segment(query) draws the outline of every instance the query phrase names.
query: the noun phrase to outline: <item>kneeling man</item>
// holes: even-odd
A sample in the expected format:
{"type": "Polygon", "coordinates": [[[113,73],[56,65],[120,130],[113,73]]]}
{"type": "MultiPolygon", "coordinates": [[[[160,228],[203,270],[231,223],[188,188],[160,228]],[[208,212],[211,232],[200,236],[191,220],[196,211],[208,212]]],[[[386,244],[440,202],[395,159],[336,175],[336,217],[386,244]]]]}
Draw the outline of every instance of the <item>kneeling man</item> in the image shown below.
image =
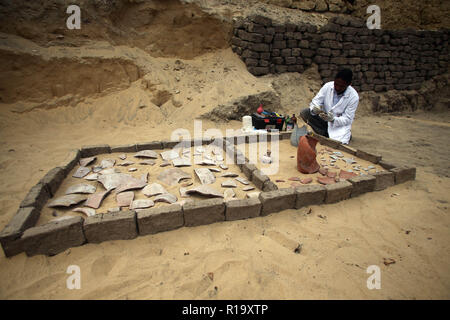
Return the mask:
{"type": "Polygon", "coordinates": [[[300,114],[303,120],[310,125],[315,132],[326,137],[348,144],[351,138],[351,127],[359,101],[359,96],[357,92],[351,85],[353,75],[351,69],[342,69],[337,74],[334,81],[330,81],[324,85],[313,99],[309,108],[302,110],[300,114]]]}

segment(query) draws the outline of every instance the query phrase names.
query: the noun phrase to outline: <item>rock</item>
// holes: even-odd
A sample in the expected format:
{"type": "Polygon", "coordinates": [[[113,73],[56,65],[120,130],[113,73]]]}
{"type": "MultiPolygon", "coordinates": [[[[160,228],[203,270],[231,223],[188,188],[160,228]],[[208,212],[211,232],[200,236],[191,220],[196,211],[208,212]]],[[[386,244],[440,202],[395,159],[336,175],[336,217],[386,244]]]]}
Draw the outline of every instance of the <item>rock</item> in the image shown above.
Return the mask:
{"type": "Polygon", "coordinates": [[[173,186],[178,184],[180,180],[184,179],[188,179],[191,178],[191,175],[178,168],[169,168],[171,169],[166,169],[158,175],[157,179],[162,182],[166,184],[166,185],[173,186]]]}
{"type": "Polygon", "coordinates": [[[151,150],[142,150],[135,154],[134,157],[139,158],[148,158],[157,159],[158,157],[158,155],[155,151],[151,150]]]}
{"type": "Polygon", "coordinates": [[[77,178],[82,178],[86,176],[87,174],[91,172],[91,169],[88,167],[80,166],[76,171],[72,176],[72,177],[77,178]]]}
{"type": "Polygon", "coordinates": [[[227,180],[221,183],[221,186],[227,188],[236,188],[237,186],[235,182],[233,180],[229,179],[230,180],[227,180]]]}
{"type": "Polygon", "coordinates": [[[114,160],[116,159],[104,159],[103,161],[102,159],[100,166],[105,169],[107,168],[111,168],[114,167],[116,161],[114,160]]]}
{"type": "Polygon", "coordinates": [[[168,193],[163,194],[159,195],[152,200],[155,202],[165,202],[171,204],[176,203],[178,199],[175,195],[168,193]]]}
{"type": "Polygon", "coordinates": [[[84,214],[89,217],[90,216],[94,216],[96,213],[95,209],[89,208],[78,208],[71,210],[75,212],[80,212],[84,214]]]}
{"type": "Polygon", "coordinates": [[[109,194],[112,189],[98,193],[94,194],[93,194],[88,198],[85,204],[85,206],[90,207],[96,209],[100,207],[101,203],[105,197],[109,194]]]}
{"type": "Polygon", "coordinates": [[[121,163],[118,163],[118,166],[127,166],[132,165],[135,163],[132,161],[125,161],[121,163]]]}
{"type": "Polygon", "coordinates": [[[82,184],[84,183],[80,184],[79,184],[71,186],[66,190],[65,194],[75,194],[79,193],[84,194],[90,194],[95,193],[96,189],[96,187],[92,185],[88,184],[82,184]]]}
{"type": "Polygon", "coordinates": [[[96,181],[98,179],[99,175],[98,173],[92,173],[94,174],[87,175],[84,179],[91,181],[96,181]]]}
{"type": "Polygon", "coordinates": [[[227,199],[231,199],[235,197],[236,195],[236,193],[232,190],[234,189],[228,189],[226,190],[225,190],[224,194],[224,198],[227,199]]]}
{"type": "Polygon", "coordinates": [[[123,192],[116,195],[116,197],[117,205],[120,207],[129,207],[134,199],[134,193],[133,191],[129,191],[127,192],[123,192]]]}
{"type": "Polygon", "coordinates": [[[339,174],[339,178],[345,180],[350,179],[357,176],[358,175],[354,173],[349,170],[350,171],[346,171],[341,169],[339,174]]]}
{"type": "Polygon", "coordinates": [[[161,152],[160,154],[163,160],[168,161],[170,161],[174,159],[179,158],[179,153],[172,150],[167,150],[169,151],[161,152]]]}
{"type": "Polygon", "coordinates": [[[191,162],[190,159],[187,159],[183,157],[181,158],[177,158],[172,161],[174,167],[180,167],[187,166],[191,166],[191,162]]]}
{"type": "Polygon", "coordinates": [[[149,185],[148,185],[142,190],[143,194],[149,197],[162,194],[168,193],[168,191],[161,185],[157,183],[153,183],[149,185]]]}
{"type": "Polygon", "coordinates": [[[119,186],[115,191],[116,195],[117,194],[121,192],[131,190],[140,189],[144,188],[147,184],[147,183],[139,179],[133,178],[127,181],[119,186]]]}
{"type": "Polygon", "coordinates": [[[304,178],[306,179],[302,179],[299,181],[303,184],[308,184],[312,182],[312,178],[304,178]]]}
{"type": "Polygon", "coordinates": [[[332,184],[336,183],[335,179],[334,178],[326,177],[318,177],[317,180],[320,184],[329,185],[327,184],[332,184]]]}
{"type": "Polygon", "coordinates": [[[234,178],[239,176],[238,174],[230,172],[229,172],[222,174],[221,177],[225,177],[234,178]]]}
{"type": "Polygon", "coordinates": [[[156,164],[156,162],[154,160],[150,159],[148,160],[142,160],[138,163],[141,165],[150,165],[152,166],[156,164]]]}
{"type": "Polygon", "coordinates": [[[223,198],[223,194],[211,187],[206,185],[202,185],[185,191],[186,194],[193,194],[197,193],[204,196],[213,197],[218,197],[223,198]]]}
{"type": "Polygon", "coordinates": [[[118,159],[124,160],[128,157],[127,156],[126,154],[122,154],[118,156],[120,158],[118,159]]]}
{"type": "Polygon", "coordinates": [[[216,180],[216,179],[212,172],[207,168],[198,168],[194,170],[194,171],[197,176],[202,184],[211,184],[215,182],[216,180]]]}
{"type": "Polygon", "coordinates": [[[87,195],[77,194],[69,194],[71,195],[66,195],[55,199],[48,204],[48,207],[52,208],[55,207],[69,207],[69,206],[77,204],[87,199],[87,195]]]}
{"type": "Polygon", "coordinates": [[[149,200],[143,199],[145,200],[136,200],[132,201],[131,206],[130,204],[130,209],[132,210],[136,209],[140,209],[149,208],[154,206],[154,201],[150,200],[149,200]]]}
{"type": "Polygon", "coordinates": [[[235,178],[235,180],[236,180],[244,185],[249,185],[250,182],[247,180],[243,178],[239,177],[235,178]]]}
{"type": "Polygon", "coordinates": [[[79,160],[79,163],[81,167],[85,167],[91,163],[96,159],[96,156],[92,156],[94,157],[83,158],[79,160]]]}
{"type": "Polygon", "coordinates": [[[224,165],[225,164],[220,164],[219,167],[223,170],[228,170],[228,166],[224,165]]]}
{"type": "Polygon", "coordinates": [[[250,191],[256,189],[252,186],[246,186],[248,187],[244,187],[243,190],[244,191],[250,191]]]}

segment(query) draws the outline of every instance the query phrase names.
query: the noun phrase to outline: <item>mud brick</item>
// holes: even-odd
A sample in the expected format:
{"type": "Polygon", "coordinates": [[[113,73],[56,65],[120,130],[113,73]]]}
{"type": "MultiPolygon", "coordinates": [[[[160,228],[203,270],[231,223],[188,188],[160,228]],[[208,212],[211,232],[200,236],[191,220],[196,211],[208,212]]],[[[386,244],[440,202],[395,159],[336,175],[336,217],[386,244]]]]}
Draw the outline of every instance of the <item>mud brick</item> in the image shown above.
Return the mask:
{"type": "Polygon", "coordinates": [[[252,50],[253,50],[257,52],[269,52],[270,50],[269,45],[265,43],[256,43],[252,45],[252,50]]]}
{"type": "Polygon", "coordinates": [[[284,40],[274,40],[272,46],[272,48],[279,49],[284,49],[288,46],[286,46],[286,41],[284,40]]]}
{"type": "Polygon", "coordinates": [[[252,218],[260,216],[262,206],[261,201],[257,198],[251,198],[247,199],[242,199],[227,201],[225,205],[226,206],[225,213],[225,219],[229,221],[243,219],[252,218]]]}
{"type": "Polygon", "coordinates": [[[295,189],[291,188],[284,188],[275,191],[263,192],[260,193],[259,198],[262,204],[261,216],[264,216],[273,213],[288,209],[292,209],[295,208],[296,197],[296,193],[295,189]]]}
{"type": "Polygon", "coordinates": [[[243,40],[247,41],[251,41],[251,37],[252,38],[250,33],[249,33],[244,30],[238,30],[238,37],[243,40]]]}
{"type": "Polygon", "coordinates": [[[400,184],[410,180],[415,180],[416,174],[416,168],[414,167],[409,167],[404,166],[400,167],[397,167],[389,170],[389,171],[394,173],[395,177],[395,184],[400,184]]]}
{"type": "Polygon", "coordinates": [[[22,241],[19,240],[24,231],[29,228],[34,227],[38,220],[40,216],[40,211],[33,207],[28,207],[24,208],[20,208],[6,226],[0,233],[0,243],[2,246],[6,257],[10,257],[23,252],[22,241]]]}
{"type": "Polygon", "coordinates": [[[281,57],[275,57],[272,59],[273,63],[274,63],[278,65],[280,65],[284,63],[284,59],[281,57]]]}
{"type": "Polygon", "coordinates": [[[66,173],[64,169],[60,167],[57,167],[52,169],[38,182],[41,184],[45,186],[50,196],[54,196],[57,190],[66,176],[66,173]]]}
{"type": "Polygon", "coordinates": [[[342,181],[334,184],[329,185],[325,185],[326,191],[325,203],[330,204],[330,203],[334,203],[350,198],[353,186],[350,182],[346,181],[342,181]]]}
{"type": "Polygon", "coordinates": [[[301,53],[301,49],[299,48],[292,48],[291,51],[291,55],[294,57],[299,57],[301,53]]]}
{"type": "Polygon", "coordinates": [[[151,141],[153,142],[149,142],[139,143],[136,145],[137,151],[148,150],[155,150],[157,149],[162,150],[163,148],[163,143],[160,141],[151,141]]]}
{"type": "Polygon", "coordinates": [[[355,197],[364,193],[370,192],[375,190],[374,189],[376,184],[376,179],[374,176],[368,175],[370,176],[360,176],[354,177],[348,180],[353,186],[351,194],[351,197],[355,197]]]}
{"type": "Polygon", "coordinates": [[[283,73],[287,72],[288,68],[288,66],[284,65],[276,65],[275,67],[275,71],[278,73],[283,73]]]}
{"type": "Polygon", "coordinates": [[[26,207],[34,207],[38,210],[41,210],[44,205],[46,202],[50,197],[46,187],[43,184],[39,183],[37,184],[31,188],[24,200],[21,202],[20,206],[21,208],[26,207]]]}
{"type": "Polygon", "coordinates": [[[245,64],[248,66],[257,66],[258,64],[258,60],[256,59],[250,58],[246,58],[245,60],[245,64]]]}
{"type": "Polygon", "coordinates": [[[396,165],[391,163],[389,163],[383,160],[380,160],[378,164],[384,169],[388,170],[392,169],[399,166],[396,165]]]}
{"type": "Polygon", "coordinates": [[[137,217],[138,229],[139,235],[145,235],[158,233],[175,229],[182,227],[184,224],[184,218],[181,205],[177,204],[172,204],[165,206],[156,208],[152,208],[138,212],[137,217]]]}
{"type": "Polygon", "coordinates": [[[381,162],[382,157],[379,155],[372,154],[358,149],[356,155],[357,157],[371,162],[375,164],[379,163],[380,160],[381,162]]]}
{"type": "Polygon", "coordinates": [[[395,185],[395,176],[393,172],[387,171],[383,171],[385,172],[380,172],[373,174],[376,179],[374,191],[378,191],[383,190],[394,185],[395,185]]]}
{"type": "Polygon", "coordinates": [[[344,144],[340,144],[338,148],[340,150],[348,153],[352,155],[356,155],[357,151],[357,149],[355,149],[344,144]]]}
{"type": "Polygon", "coordinates": [[[317,49],[317,54],[319,55],[328,57],[331,56],[331,49],[327,48],[321,48],[317,49]]]}
{"type": "Polygon", "coordinates": [[[293,39],[289,39],[291,40],[287,40],[287,44],[288,48],[294,48],[298,46],[298,41],[293,39]]]}
{"type": "Polygon", "coordinates": [[[66,249],[84,244],[86,240],[83,231],[83,218],[79,217],[75,217],[64,220],[56,221],[39,226],[27,229],[23,234],[21,238],[23,242],[23,247],[27,255],[30,256],[41,254],[50,256],[55,255],[66,250],[66,249]]]}
{"type": "Polygon", "coordinates": [[[97,145],[83,146],[81,150],[80,149],[81,154],[81,158],[83,158],[95,156],[101,154],[105,154],[110,153],[111,150],[109,145],[105,144],[101,145],[97,145]]]}
{"type": "Polygon", "coordinates": [[[264,16],[259,15],[255,15],[250,17],[250,19],[256,23],[261,25],[264,26],[268,27],[272,26],[272,20],[269,18],[264,16]]]}
{"type": "Polygon", "coordinates": [[[319,205],[323,203],[325,199],[326,195],[326,190],[325,186],[321,185],[303,185],[305,186],[300,186],[295,189],[296,194],[297,194],[296,198],[295,209],[299,209],[306,206],[315,205],[319,205]]]}
{"type": "Polygon", "coordinates": [[[312,136],[318,140],[319,140],[320,144],[334,148],[338,149],[339,147],[342,143],[339,141],[333,139],[327,138],[323,136],[316,134],[315,134],[312,136]]]}
{"type": "Polygon", "coordinates": [[[286,57],[285,60],[286,65],[292,65],[296,64],[297,59],[294,57],[286,57]]]}
{"type": "Polygon", "coordinates": [[[223,199],[207,199],[209,200],[196,201],[185,203],[183,206],[183,212],[184,216],[185,226],[193,226],[204,225],[225,220],[225,205],[223,199]]]}
{"type": "Polygon", "coordinates": [[[270,180],[266,180],[268,181],[265,181],[263,186],[262,191],[266,192],[267,191],[273,191],[278,190],[278,186],[270,180]]]}
{"type": "Polygon", "coordinates": [[[81,157],[80,154],[81,156],[80,150],[76,149],[75,150],[71,150],[65,159],[61,164],[59,167],[63,168],[65,172],[65,175],[67,175],[78,163],[81,157]]]}
{"type": "Polygon", "coordinates": [[[253,176],[253,172],[258,169],[257,168],[254,164],[246,163],[242,166],[242,171],[247,178],[247,179],[251,181],[253,176]]]}
{"type": "Polygon", "coordinates": [[[260,170],[254,170],[252,174],[252,181],[258,189],[263,190],[264,184],[267,181],[269,181],[269,177],[261,172],[260,170]]]}
{"type": "Polygon", "coordinates": [[[128,152],[138,152],[136,144],[129,144],[127,145],[111,146],[111,153],[128,152]]]}
{"type": "Polygon", "coordinates": [[[133,211],[120,211],[106,214],[100,214],[93,216],[87,218],[84,223],[84,232],[87,242],[92,243],[100,243],[104,241],[133,239],[137,237],[137,232],[136,213],[133,211]]]}

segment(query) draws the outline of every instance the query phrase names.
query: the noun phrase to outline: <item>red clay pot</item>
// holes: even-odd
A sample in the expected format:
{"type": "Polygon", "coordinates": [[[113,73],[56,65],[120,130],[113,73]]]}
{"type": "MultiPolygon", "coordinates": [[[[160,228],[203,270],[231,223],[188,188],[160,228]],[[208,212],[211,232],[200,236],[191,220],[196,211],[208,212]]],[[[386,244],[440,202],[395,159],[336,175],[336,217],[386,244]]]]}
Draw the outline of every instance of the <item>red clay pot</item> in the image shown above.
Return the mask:
{"type": "Polygon", "coordinates": [[[301,137],[300,137],[298,146],[297,155],[297,168],[301,173],[310,174],[314,173],[318,171],[320,167],[316,160],[316,156],[317,154],[316,149],[316,145],[318,140],[310,136],[306,135],[301,137]]]}

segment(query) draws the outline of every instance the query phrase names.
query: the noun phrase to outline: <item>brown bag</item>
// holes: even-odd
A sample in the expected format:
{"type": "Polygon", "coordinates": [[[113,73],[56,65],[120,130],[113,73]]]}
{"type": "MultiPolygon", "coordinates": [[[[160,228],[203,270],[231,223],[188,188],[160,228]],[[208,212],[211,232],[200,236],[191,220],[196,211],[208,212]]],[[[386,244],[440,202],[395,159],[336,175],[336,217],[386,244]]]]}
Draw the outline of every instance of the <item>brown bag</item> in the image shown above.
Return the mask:
{"type": "Polygon", "coordinates": [[[308,135],[300,137],[297,150],[297,169],[302,173],[310,174],[314,173],[318,171],[320,167],[316,160],[316,156],[317,154],[316,149],[316,145],[318,141],[317,139],[308,135]]]}

